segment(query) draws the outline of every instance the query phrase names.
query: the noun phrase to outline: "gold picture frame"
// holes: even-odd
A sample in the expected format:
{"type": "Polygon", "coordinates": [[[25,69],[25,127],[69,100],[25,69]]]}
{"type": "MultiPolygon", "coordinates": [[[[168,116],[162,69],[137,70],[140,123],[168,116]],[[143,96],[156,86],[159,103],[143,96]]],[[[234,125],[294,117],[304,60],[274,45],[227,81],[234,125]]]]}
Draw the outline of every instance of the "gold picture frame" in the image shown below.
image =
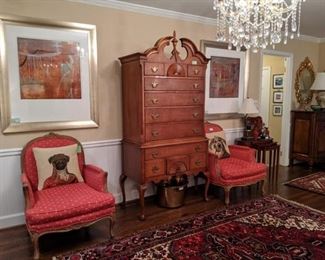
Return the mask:
{"type": "Polygon", "coordinates": [[[47,131],[54,130],[88,128],[98,128],[97,87],[97,54],[96,25],[65,22],[57,22],[44,19],[37,19],[25,17],[0,15],[0,39],[1,67],[0,105],[1,123],[2,133],[7,134],[21,132],[47,131]]]}

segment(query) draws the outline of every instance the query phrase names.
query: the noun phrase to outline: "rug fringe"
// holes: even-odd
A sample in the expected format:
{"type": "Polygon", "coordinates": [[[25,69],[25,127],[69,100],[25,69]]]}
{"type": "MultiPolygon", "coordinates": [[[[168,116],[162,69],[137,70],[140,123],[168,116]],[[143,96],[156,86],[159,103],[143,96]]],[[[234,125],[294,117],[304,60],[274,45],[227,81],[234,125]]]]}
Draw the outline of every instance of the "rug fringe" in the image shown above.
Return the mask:
{"type": "Polygon", "coordinates": [[[315,175],[319,173],[323,173],[319,171],[317,172],[315,172],[301,177],[295,178],[291,180],[287,181],[281,184],[286,184],[286,185],[290,183],[291,182],[296,181],[294,180],[299,180],[310,176],[315,175]]]}
{"type": "Polygon", "coordinates": [[[323,215],[325,215],[325,212],[322,211],[311,207],[301,203],[291,200],[284,198],[277,194],[271,194],[271,196],[273,196],[279,199],[295,205],[308,209],[315,212],[319,213],[323,215]]]}

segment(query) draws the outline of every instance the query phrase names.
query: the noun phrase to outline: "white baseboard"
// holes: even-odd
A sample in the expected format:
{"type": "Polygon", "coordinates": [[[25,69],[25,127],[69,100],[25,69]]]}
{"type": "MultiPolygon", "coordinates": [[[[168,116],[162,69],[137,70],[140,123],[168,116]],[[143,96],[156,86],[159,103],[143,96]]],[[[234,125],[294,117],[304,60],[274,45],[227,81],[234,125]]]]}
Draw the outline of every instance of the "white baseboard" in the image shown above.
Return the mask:
{"type": "Polygon", "coordinates": [[[0,217],[0,229],[6,228],[23,224],[25,223],[25,217],[23,212],[20,213],[3,216],[0,217]]]}
{"type": "MultiPolygon", "coordinates": [[[[22,224],[24,224],[24,201],[20,179],[21,172],[20,165],[20,158],[21,148],[16,148],[12,149],[1,149],[0,152],[0,229],[22,224]]],[[[122,201],[122,196],[119,184],[119,178],[122,169],[121,150],[121,139],[116,139],[114,140],[107,140],[88,142],[83,143],[85,153],[86,163],[96,165],[108,172],[108,189],[114,195],[117,204],[122,201]]],[[[129,179],[127,179],[125,183],[126,195],[126,201],[134,200],[139,197],[136,183],[129,179]]],[[[225,129],[226,138],[229,143],[233,143],[235,138],[242,136],[242,128],[235,128],[231,129],[225,129]]],[[[149,196],[154,194],[154,187],[149,184],[145,195],[149,196]]],[[[193,185],[193,181],[190,179],[190,185],[193,185]]]]}

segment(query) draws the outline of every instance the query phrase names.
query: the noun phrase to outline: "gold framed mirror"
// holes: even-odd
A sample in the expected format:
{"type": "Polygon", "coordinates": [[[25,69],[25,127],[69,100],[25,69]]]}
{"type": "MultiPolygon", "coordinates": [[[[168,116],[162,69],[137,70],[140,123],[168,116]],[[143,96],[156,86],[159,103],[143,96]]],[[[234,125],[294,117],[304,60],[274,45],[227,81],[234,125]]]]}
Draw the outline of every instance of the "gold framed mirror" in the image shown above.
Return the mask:
{"type": "Polygon", "coordinates": [[[295,84],[295,93],[297,101],[301,106],[303,106],[307,105],[312,101],[313,93],[310,89],[315,79],[315,74],[313,66],[309,58],[307,56],[305,59],[300,65],[296,73],[295,84]]]}

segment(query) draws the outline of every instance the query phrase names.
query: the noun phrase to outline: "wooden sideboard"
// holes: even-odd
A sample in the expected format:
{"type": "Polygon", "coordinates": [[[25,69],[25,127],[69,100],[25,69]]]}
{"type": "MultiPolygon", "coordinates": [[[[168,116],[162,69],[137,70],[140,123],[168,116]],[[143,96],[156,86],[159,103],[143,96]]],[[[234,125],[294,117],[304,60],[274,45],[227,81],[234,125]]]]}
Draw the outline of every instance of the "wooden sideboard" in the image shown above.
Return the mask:
{"type": "Polygon", "coordinates": [[[123,196],[123,205],[125,201],[125,193],[124,182],[128,176],[138,184],[141,211],[140,218],[144,220],[144,195],[149,182],[157,183],[163,180],[167,180],[176,175],[196,175],[200,172],[205,172],[207,165],[207,142],[204,131],[204,109],[205,73],[208,60],[189,39],[184,38],[180,39],[181,46],[186,49],[187,55],[185,59],[181,59],[177,47],[177,41],[175,31],[174,35],[159,39],[152,48],[142,53],[137,53],[119,58],[122,66],[123,137],[123,171],[120,177],[120,183],[123,196]],[[171,45],[171,53],[166,53],[165,47],[171,45]]]}
{"type": "Polygon", "coordinates": [[[290,165],[293,165],[293,160],[307,161],[311,168],[315,162],[325,162],[325,111],[303,111],[295,110],[291,112],[291,129],[290,152],[290,165]]]}

